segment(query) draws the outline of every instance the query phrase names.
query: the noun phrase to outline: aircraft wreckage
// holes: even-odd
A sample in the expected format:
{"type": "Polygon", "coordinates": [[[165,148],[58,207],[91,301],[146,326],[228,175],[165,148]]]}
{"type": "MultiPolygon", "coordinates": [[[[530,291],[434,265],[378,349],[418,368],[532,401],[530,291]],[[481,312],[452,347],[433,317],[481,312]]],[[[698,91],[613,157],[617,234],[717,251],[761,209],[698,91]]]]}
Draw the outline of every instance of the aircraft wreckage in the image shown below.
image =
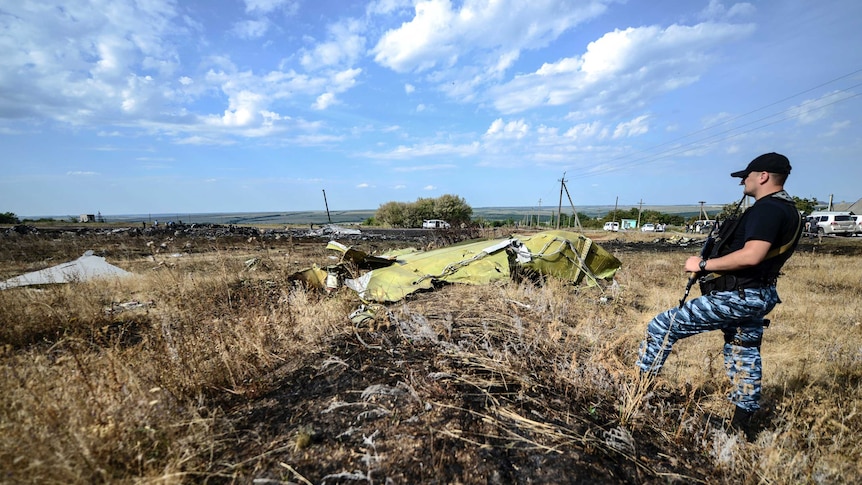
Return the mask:
{"type": "Polygon", "coordinates": [[[88,250],[78,259],[38,271],[28,273],[15,277],[0,282],[0,290],[4,290],[17,287],[35,285],[41,285],[87,281],[98,278],[117,277],[125,277],[133,274],[106,262],[105,257],[95,256],[93,250],[88,250]]]}
{"type": "Polygon", "coordinates": [[[343,284],[356,292],[363,301],[380,303],[397,302],[418,291],[429,290],[442,283],[455,283],[481,285],[521,275],[550,276],[570,281],[574,284],[597,285],[599,281],[611,279],[622,264],[617,258],[583,235],[567,231],[553,230],[529,235],[513,235],[506,238],[467,242],[428,251],[422,251],[412,248],[389,252],[374,256],[334,241],[329,242],[327,248],[343,253],[339,264],[323,267],[315,266],[293,274],[292,279],[320,289],[333,290],[343,284]],[[347,265],[370,270],[356,278],[347,270],[347,265]]]}

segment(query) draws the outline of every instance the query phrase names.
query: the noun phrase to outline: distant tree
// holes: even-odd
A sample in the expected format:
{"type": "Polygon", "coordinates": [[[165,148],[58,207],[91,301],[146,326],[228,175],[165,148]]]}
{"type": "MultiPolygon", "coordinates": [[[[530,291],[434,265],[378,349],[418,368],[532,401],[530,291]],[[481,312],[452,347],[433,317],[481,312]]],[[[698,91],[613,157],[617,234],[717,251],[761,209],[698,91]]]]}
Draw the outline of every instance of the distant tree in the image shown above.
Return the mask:
{"type": "Polygon", "coordinates": [[[664,214],[664,213],[659,216],[657,223],[658,222],[662,224],[673,225],[682,225],[685,223],[685,219],[683,216],[676,214],[664,214]]]}
{"type": "Polygon", "coordinates": [[[408,227],[421,227],[423,220],[432,219],[436,218],[434,209],[435,203],[434,199],[430,198],[419,198],[413,203],[408,205],[407,208],[406,220],[408,227]]]}
{"type": "Polygon", "coordinates": [[[0,213],[0,223],[9,224],[16,224],[20,222],[18,218],[14,213],[10,212],[0,213]]]}
{"type": "Polygon", "coordinates": [[[20,223],[19,219],[14,213],[10,212],[6,212],[4,213],[0,213],[0,223],[7,224],[16,224],[20,223]]]}
{"type": "Polygon", "coordinates": [[[741,215],[742,211],[741,207],[738,202],[733,202],[723,206],[721,212],[717,214],[717,218],[724,220],[731,218],[737,217],[741,215]]]}
{"type": "Polygon", "coordinates": [[[809,199],[805,198],[801,198],[794,196],[791,198],[793,199],[797,209],[805,214],[809,214],[813,212],[817,204],[816,198],[809,199]]]}
{"type": "Polygon", "coordinates": [[[374,218],[381,223],[387,225],[394,227],[405,227],[407,224],[407,206],[405,203],[392,201],[381,205],[376,212],[374,218]]]}
{"type": "Polygon", "coordinates": [[[440,219],[445,220],[454,226],[463,223],[470,223],[473,211],[463,198],[455,195],[447,194],[437,198],[420,198],[412,203],[407,203],[391,201],[381,205],[376,212],[374,218],[379,224],[386,224],[396,227],[421,227],[423,221],[430,219],[440,219]]]}
{"type": "Polygon", "coordinates": [[[434,218],[445,220],[454,226],[469,222],[471,218],[473,210],[462,197],[450,194],[446,194],[434,199],[433,210],[434,218]]]}

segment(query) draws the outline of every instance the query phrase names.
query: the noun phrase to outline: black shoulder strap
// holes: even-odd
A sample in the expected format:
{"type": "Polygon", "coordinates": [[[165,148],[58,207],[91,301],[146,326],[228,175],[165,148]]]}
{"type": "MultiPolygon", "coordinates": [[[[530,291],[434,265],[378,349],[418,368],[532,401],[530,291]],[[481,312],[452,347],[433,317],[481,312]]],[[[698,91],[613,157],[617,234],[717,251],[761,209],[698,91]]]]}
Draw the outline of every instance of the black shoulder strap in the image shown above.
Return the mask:
{"type": "Polygon", "coordinates": [[[772,247],[769,252],[767,252],[765,259],[769,259],[785,253],[790,250],[797,241],[797,237],[800,233],[802,226],[802,221],[803,219],[801,214],[793,203],[793,207],[797,215],[798,223],[796,229],[786,243],[779,247],[772,247]]]}

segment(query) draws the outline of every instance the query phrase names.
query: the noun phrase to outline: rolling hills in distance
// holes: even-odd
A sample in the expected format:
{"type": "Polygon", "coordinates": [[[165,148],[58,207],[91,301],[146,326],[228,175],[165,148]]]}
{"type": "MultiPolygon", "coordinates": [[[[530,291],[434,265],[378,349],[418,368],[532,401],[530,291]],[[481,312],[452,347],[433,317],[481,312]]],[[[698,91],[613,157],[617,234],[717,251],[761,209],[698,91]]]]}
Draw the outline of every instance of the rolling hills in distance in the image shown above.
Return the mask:
{"type": "MultiPolygon", "coordinates": [[[[119,223],[135,223],[174,222],[207,224],[259,225],[324,224],[360,224],[375,215],[376,209],[358,210],[330,210],[328,214],[326,210],[303,211],[257,212],[171,213],[115,215],[99,214],[104,222],[119,223]]],[[[540,215],[541,220],[549,220],[557,211],[557,207],[478,207],[473,207],[473,219],[484,219],[490,221],[500,221],[510,219],[517,221],[525,220],[530,216],[540,215]]],[[[689,217],[698,215],[701,209],[701,205],[677,205],[651,206],[643,205],[642,209],[689,217]]],[[[593,217],[601,217],[616,210],[613,204],[577,207],[578,212],[593,217]]],[[[711,217],[721,211],[722,205],[706,204],[702,207],[711,217]]],[[[48,216],[58,219],[77,219],[78,215],[48,216]]],[[[632,207],[619,205],[616,209],[620,211],[628,211],[632,207]]],[[[562,206],[563,214],[571,214],[571,207],[562,206]]],[[[26,217],[31,220],[38,217],[26,217]]]]}

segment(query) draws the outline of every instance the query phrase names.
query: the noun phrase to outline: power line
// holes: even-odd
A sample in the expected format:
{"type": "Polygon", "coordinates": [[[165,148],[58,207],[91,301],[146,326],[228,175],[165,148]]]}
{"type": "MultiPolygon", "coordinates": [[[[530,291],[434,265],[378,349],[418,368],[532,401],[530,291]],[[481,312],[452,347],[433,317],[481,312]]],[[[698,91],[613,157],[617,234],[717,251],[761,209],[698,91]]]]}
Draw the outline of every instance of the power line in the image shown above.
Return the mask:
{"type": "MultiPolygon", "coordinates": [[[[709,146],[722,141],[753,132],[786,120],[800,117],[805,113],[809,113],[858,97],[860,93],[851,93],[850,95],[832,102],[819,105],[809,110],[799,109],[813,103],[822,103],[822,99],[812,100],[757,119],[752,121],[672,148],[624,162],[604,169],[579,174],[572,177],[579,179],[619,171],[642,162],[651,163],[688,150],[698,146],[709,146]],[[783,114],[791,113],[798,110],[799,112],[737,133],[733,132],[783,114]],[[719,137],[723,137],[705,144],[704,142],[719,137]]],[[[862,72],[862,68],[854,71],[760,107],[710,126],[654,146],[610,159],[606,163],[622,160],[641,153],[647,153],[654,150],[731,123],[787,101],[862,72]]],[[[840,90],[835,93],[846,93],[851,89],[859,87],[862,83],[858,83],[840,90]]]]}
{"type": "MultiPolygon", "coordinates": [[[[803,114],[792,114],[737,133],[733,132],[763,121],[794,111],[809,104],[819,103],[823,100],[813,100],[794,107],[788,108],[783,111],[766,116],[727,130],[722,131],[676,147],[653,154],[634,159],[608,168],[574,176],[573,178],[582,178],[614,172],[639,164],[639,162],[650,163],[699,147],[708,147],[720,142],[753,132],[790,119],[797,118],[803,114]]],[[[862,94],[855,93],[840,99],[820,105],[804,112],[810,113],[853,98],[858,97],[862,94]]],[[[862,86],[861,83],[851,87],[862,86]]]]}

